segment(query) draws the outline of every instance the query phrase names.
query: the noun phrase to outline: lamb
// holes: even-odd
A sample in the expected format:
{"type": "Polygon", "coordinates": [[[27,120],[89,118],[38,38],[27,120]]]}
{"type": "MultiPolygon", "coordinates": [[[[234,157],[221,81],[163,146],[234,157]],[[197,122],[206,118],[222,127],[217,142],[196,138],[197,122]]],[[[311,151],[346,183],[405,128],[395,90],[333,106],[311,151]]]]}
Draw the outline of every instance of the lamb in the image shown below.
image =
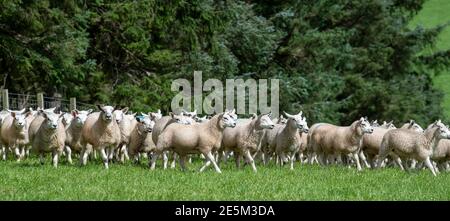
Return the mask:
{"type": "Polygon", "coordinates": [[[149,153],[155,150],[156,146],[153,142],[151,138],[151,134],[155,123],[155,116],[150,113],[148,115],[144,114],[137,118],[137,123],[134,128],[131,134],[130,139],[128,150],[131,157],[137,163],[139,160],[138,153],[149,153]]]}
{"type": "Polygon", "coordinates": [[[314,124],[311,128],[311,131],[308,135],[308,141],[309,149],[320,155],[319,160],[320,164],[324,165],[325,161],[324,157],[327,155],[333,156],[341,156],[341,154],[350,155],[355,159],[358,171],[362,170],[360,163],[358,154],[361,148],[362,139],[363,135],[367,133],[369,134],[373,132],[373,128],[367,120],[368,119],[362,117],[358,120],[353,122],[350,126],[344,127],[336,126],[331,124],[323,123],[314,124]]]}
{"type": "Polygon", "coordinates": [[[296,115],[291,115],[284,112],[284,114],[288,119],[286,124],[280,129],[276,135],[276,142],[275,151],[278,156],[280,160],[280,165],[282,166],[286,157],[285,157],[287,153],[290,157],[290,169],[293,170],[293,167],[295,156],[300,150],[301,143],[300,132],[308,133],[309,129],[306,121],[306,117],[302,117],[302,112],[296,115]]]}
{"type": "Polygon", "coordinates": [[[24,109],[20,111],[13,111],[7,110],[11,113],[3,119],[1,128],[2,158],[4,160],[6,160],[6,155],[8,146],[14,152],[18,162],[24,157],[24,152],[27,145],[29,144],[28,129],[31,122],[29,117],[33,113],[24,109]]]}
{"type": "Polygon", "coordinates": [[[44,154],[47,152],[52,152],[52,157],[53,165],[56,169],[58,165],[58,159],[64,149],[65,143],[65,129],[63,124],[60,119],[64,114],[58,114],[51,112],[40,110],[39,112],[40,114],[32,121],[32,126],[38,128],[35,134],[29,139],[32,145],[32,149],[38,153],[40,158],[40,163],[43,164],[44,162],[44,154]]]}
{"type": "Polygon", "coordinates": [[[106,169],[110,168],[108,167],[109,156],[111,152],[113,152],[114,148],[117,147],[121,140],[120,129],[114,117],[113,112],[116,108],[109,106],[105,106],[97,105],[100,112],[96,112],[91,114],[87,117],[86,121],[82,129],[82,139],[81,137],[82,153],[80,159],[81,165],[86,165],[88,156],[92,149],[99,151],[106,169]],[[92,146],[91,148],[87,145],[89,144],[92,146]]]}
{"type": "MultiPolygon", "coordinates": [[[[370,134],[364,134],[363,137],[361,149],[361,153],[363,153],[367,154],[368,162],[370,165],[369,169],[370,168],[375,168],[375,163],[374,158],[378,155],[381,143],[382,143],[383,136],[390,130],[394,129],[396,128],[392,128],[392,122],[389,124],[385,122],[384,122],[382,126],[376,127],[373,128],[373,132],[370,134]]],[[[362,157],[360,154],[360,158],[362,157]]]]}
{"type": "MultiPolygon", "coordinates": [[[[91,109],[87,111],[83,111],[73,110],[71,116],[72,114],[72,119],[69,125],[66,126],[65,133],[66,133],[65,148],[66,153],[68,162],[72,165],[72,156],[71,158],[72,151],[74,151],[78,153],[81,153],[83,147],[82,146],[81,141],[82,129],[85,122],[89,114],[93,112],[93,110],[91,109]]],[[[63,115],[63,119],[64,121],[64,117],[63,115]]]]}
{"type": "Polygon", "coordinates": [[[380,147],[378,163],[378,167],[380,167],[382,162],[387,155],[391,155],[403,171],[404,169],[401,159],[414,159],[420,162],[425,162],[426,166],[430,169],[433,175],[436,176],[436,172],[431,162],[431,158],[433,153],[436,149],[440,140],[443,139],[450,139],[450,132],[448,128],[440,122],[438,122],[435,127],[425,130],[423,133],[403,128],[388,131],[384,136],[380,147]]]}
{"type": "Polygon", "coordinates": [[[404,124],[401,128],[406,129],[412,130],[417,132],[421,132],[420,133],[424,131],[422,127],[413,120],[408,121],[410,122],[404,124]]]}
{"type": "MultiPolygon", "coordinates": [[[[116,156],[122,164],[124,162],[125,158],[128,158],[127,152],[127,145],[129,144],[130,140],[131,133],[136,123],[135,119],[135,115],[125,115],[128,111],[128,107],[127,107],[120,110],[115,110],[113,113],[116,121],[119,126],[121,135],[121,141],[117,148],[116,149],[116,156]]],[[[109,155],[109,160],[113,160],[113,153],[111,153],[110,157],[109,155]]]]}
{"type": "MultiPolygon", "coordinates": [[[[186,124],[186,125],[195,123],[194,122],[192,118],[184,116],[183,112],[179,115],[175,115],[177,114],[170,113],[169,116],[162,117],[162,118],[156,121],[153,129],[152,136],[152,140],[154,144],[157,144],[159,135],[164,131],[167,126],[173,123],[186,124]]],[[[167,170],[167,165],[168,161],[167,152],[163,153],[163,168],[167,170]]]]}
{"type": "Polygon", "coordinates": [[[251,154],[259,151],[261,139],[264,134],[264,129],[273,129],[275,126],[270,117],[270,113],[268,114],[262,114],[258,116],[248,123],[240,124],[233,128],[228,127],[224,129],[223,133],[223,137],[220,151],[233,151],[236,160],[236,164],[237,168],[240,168],[240,160],[241,156],[245,156],[246,160],[250,163],[254,172],[258,172],[257,171],[254,160],[251,154]]]}
{"type": "MultiPolygon", "coordinates": [[[[221,173],[221,171],[216,162],[211,152],[215,148],[219,147],[222,139],[222,132],[227,127],[235,127],[237,116],[234,110],[215,115],[215,116],[206,123],[190,125],[176,124],[170,124],[160,135],[157,144],[156,150],[151,163],[151,169],[154,169],[156,157],[162,152],[170,149],[177,153],[180,157],[180,164],[183,171],[186,169],[185,165],[185,161],[188,154],[202,153],[207,159],[206,165],[213,164],[216,172],[221,173]]],[[[202,167],[203,169],[207,167],[202,167]]]]}
{"type": "Polygon", "coordinates": [[[74,117],[73,118],[73,113],[64,113],[62,117],[62,122],[66,129],[69,125],[70,125],[74,117]]]}

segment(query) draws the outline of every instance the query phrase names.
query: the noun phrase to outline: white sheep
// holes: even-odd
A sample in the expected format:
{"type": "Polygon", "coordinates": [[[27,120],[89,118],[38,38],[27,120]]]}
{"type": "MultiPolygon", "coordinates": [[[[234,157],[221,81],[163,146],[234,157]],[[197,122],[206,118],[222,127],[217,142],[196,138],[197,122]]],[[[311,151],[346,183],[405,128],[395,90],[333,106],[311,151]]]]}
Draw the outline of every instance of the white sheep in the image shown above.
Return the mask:
{"type": "Polygon", "coordinates": [[[1,131],[2,155],[2,159],[6,160],[7,147],[14,151],[18,162],[24,157],[24,152],[26,147],[29,143],[28,129],[31,122],[29,117],[33,113],[25,109],[24,109],[20,111],[8,111],[10,114],[4,118],[1,127],[1,131]]]}

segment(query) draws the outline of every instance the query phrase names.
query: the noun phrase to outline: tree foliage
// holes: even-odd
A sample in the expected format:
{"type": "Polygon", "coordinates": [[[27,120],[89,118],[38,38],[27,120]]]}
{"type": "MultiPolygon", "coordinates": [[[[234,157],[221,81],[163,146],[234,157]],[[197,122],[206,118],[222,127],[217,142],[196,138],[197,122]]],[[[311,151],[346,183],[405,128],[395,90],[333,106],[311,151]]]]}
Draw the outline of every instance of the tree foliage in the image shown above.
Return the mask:
{"type": "Polygon", "coordinates": [[[228,0],[224,1],[202,0],[195,1],[177,0],[164,1],[158,0],[99,0],[93,1],[61,0],[0,0],[0,74],[3,80],[3,87],[15,92],[26,93],[44,92],[48,94],[61,93],[65,96],[77,96],[81,101],[94,103],[105,102],[131,106],[138,111],[147,111],[159,108],[170,111],[170,102],[174,92],[170,91],[171,80],[182,77],[192,80],[194,70],[202,70],[204,78],[281,78],[281,110],[294,113],[302,108],[312,122],[323,121],[346,124],[361,116],[382,119],[393,119],[402,122],[412,118],[424,124],[442,116],[442,93],[432,86],[431,76],[439,70],[448,67],[450,51],[444,51],[433,54],[422,54],[423,49],[434,46],[438,33],[446,26],[425,29],[421,27],[409,28],[408,23],[421,8],[423,1],[377,0],[350,1],[346,0],[246,1],[228,0]]]}

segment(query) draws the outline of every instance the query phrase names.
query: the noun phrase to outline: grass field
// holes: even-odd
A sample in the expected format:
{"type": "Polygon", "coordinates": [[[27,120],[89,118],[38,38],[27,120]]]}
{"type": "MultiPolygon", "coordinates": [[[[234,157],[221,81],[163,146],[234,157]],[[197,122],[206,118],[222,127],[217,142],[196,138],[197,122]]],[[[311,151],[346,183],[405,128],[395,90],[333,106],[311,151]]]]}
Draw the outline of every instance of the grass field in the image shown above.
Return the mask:
{"type": "Polygon", "coordinates": [[[348,168],[341,166],[332,167],[304,166],[296,163],[294,171],[290,171],[288,167],[281,168],[274,165],[267,167],[259,166],[257,175],[253,173],[250,167],[246,167],[240,171],[235,169],[231,161],[222,166],[223,174],[216,174],[212,169],[201,173],[197,172],[201,165],[199,160],[189,166],[189,172],[184,173],[179,169],[169,169],[165,171],[160,168],[151,172],[144,164],[138,165],[114,165],[108,170],[103,169],[101,162],[90,162],[84,169],[77,166],[69,166],[63,160],[57,169],[51,167],[49,157],[46,164],[42,166],[35,160],[29,160],[19,163],[11,161],[0,162],[0,200],[246,200],[388,200],[450,200],[450,174],[441,174],[434,178],[429,170],[407,173],[395,169],[367,170],[358,173],[355,168],[348,168]]]}
{"type": "MultiPolygon", "coordinates": [[[[450,0],[428,0],[424,5],[424,7],[421,11],[415,18],[411,24],[412,28],[417,25],[421,25],[425,27],[433,27],[437,25],[444,24],[450,21],[450,0]]],[[[445,111],[446,117],[450,120],[450,70],[442,72],[434,78],[434,83],[436,87],[442,90],[445,94],[445,99],[442,105],[445,111]]],[[[435,49],[429,49],[434,51],[441,50],[446,50],[450,49],[450,27],[447,27],[440,35],[435,49]]]]}
{"type": "MultiPolygon", "coordinates": [[[[324,167],[296,164],[294,171],[290,171],[288,167],[280,168],[273,165],[268,167],[258,166],[259,172],[255,175],[248,166],[241,170],[236,170],[231,162],[222,166],[223,174],[217,174],[211,170],[201,173],[197,172],[201,164],[200,160],[189,166],[190,172],[182,173],[179,168],[164,171],[160,168],[154,171],[149,171],[144,163],[138,166],[130,163],[123,165],[112,165],[109,170],[103,169],[101,162],[91,162],[84,168],[66,165],[63,159],[58,170],[52,167],[48,157],[46,165],[42,166],[34,159],[19,163],[11,161],[0,161],[0,200],[450,200],[450,173],[445,173],[433,178],[430,171],[426,170],[418,172],[406,173],[396,169],[366,170],[358,173],[355,168],[337,167],[324,167]]],[[[450,0],[429,0],[411,25],[423,24],[427,28],[450,21],[450,0]]],[[[445,91],[446,95],[443,105],[450,120],[450,71],[441,74],[434,78],[435,86],[445,91]]],[[[450,27],[441,34],[436,50],[450,49],[450,27]]]]}

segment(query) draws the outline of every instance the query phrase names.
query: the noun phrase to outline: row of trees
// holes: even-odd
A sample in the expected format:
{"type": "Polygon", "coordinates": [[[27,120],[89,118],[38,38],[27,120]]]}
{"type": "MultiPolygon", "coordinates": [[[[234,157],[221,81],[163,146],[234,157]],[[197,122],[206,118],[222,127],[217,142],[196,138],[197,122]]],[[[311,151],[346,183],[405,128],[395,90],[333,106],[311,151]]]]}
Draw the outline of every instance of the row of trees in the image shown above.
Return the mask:
{"type": "Polygon", "coordinates": [[[13,92],[32,93],[43,91],[48,94],[60,93],[67,97],[73,96],[84,102],[97,103],[115,103],[130,106],[139,111],[160,108],[170,111],[170,102],[175,93],[170,90],[171,80],[182,77],[192,80],[194,70],[203,70],[203,78],[281,78],[280,109],[295,113],[301,108],[312,122],[323,121],[346,124],[362,115],[379,119],[394,119],[398,122],[413,118],[422,124],[442,116],[442,93],[432,86],[431,77],[440,70],[449,66],[450,51],[444,51],[433,54],[420,53],[424,48],[433,47],[437,36],[444,26],[427,29],[420,27],[409,28],[408,23],[421,8],[423,0],[363,0],[359,1],[339,0],[276,0],[272,1],[252,0],[243,1],[233,0],[216,1],[212,0],[189,1],[185,0],[92,0],[1,0],[0,5],[0,76],[3,81],[3,86],[13,92]]]}

